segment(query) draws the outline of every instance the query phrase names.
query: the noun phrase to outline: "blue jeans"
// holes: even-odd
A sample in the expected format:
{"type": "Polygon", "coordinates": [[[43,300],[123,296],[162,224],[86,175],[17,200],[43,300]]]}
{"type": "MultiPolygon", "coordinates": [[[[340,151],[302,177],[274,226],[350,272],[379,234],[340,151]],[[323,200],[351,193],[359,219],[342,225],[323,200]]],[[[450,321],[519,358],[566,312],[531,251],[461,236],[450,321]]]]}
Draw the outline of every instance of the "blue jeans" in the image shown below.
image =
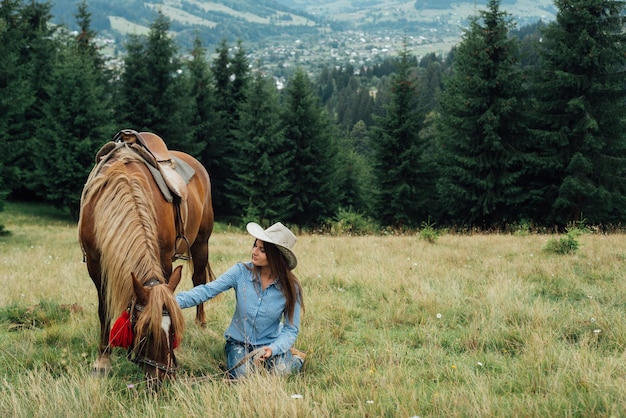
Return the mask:
{"type": "MultiPolygon", "coordinates": [[[[242,364],[234,368],[247,354],[262,346],[257,347],[236,342],[230,341],[226,341],[225,350],[227,362],[227,368],[229,375],[232,379],[243,377],[254,371],[256,367],[251,358],[242,364]]],[[[302,369],[303,363],[303,359],[293,356],[290,350],[285,353],[273,356],[271,358],[260,363],[266,369],[271,372],[280,375],[287,375],[293,373],[297,373],[302,369]]]]}

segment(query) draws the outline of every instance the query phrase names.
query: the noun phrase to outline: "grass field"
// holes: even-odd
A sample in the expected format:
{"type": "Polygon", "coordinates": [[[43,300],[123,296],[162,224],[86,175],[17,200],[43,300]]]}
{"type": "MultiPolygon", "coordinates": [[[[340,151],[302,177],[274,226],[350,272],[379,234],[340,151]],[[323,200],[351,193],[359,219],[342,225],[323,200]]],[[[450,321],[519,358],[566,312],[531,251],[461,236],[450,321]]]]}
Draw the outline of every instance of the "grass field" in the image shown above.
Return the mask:
{"type": "MultiPolygon", "coordinates": [[[[114,352],[114,369],[108,377],[92,377],[90,368],[97,351],[96,293],[86,271],[76,239],[76,226],[63,213],[41,206],[10,203],[0,215],[0,222],[12,233],[0,239],[0,417],[184,417],[207,416],[248,417],[613,417],[626,416],[626,324],[625,235],[584,234],[578,237],[579,249],[574,254],[560,255],[543,251],[553,235],[442,235],[432,244],[418,235],[353,237],[300,234],[295,250],[300,262],[296,272],[304,285],[306,309],[297,346],[308,353],[303,375],[282,378],[261,374],[235,384],[224,381],[223,331],[229,323],[235,300],[230,292],[207,304],[209,326],[202,330],[193,323],[194,309],[186,310],[187,331],[177,354],[180,366],[179,379],[164,386],[156,395],[148,392],[137,367],[126,359],[124,350],[114,352]]],[[[211,240],[211,263],[218,275],[239,260],[247,260],[252,241],[248,235],[220,224],[211,240]]],[[[186,277],[179,288],[188,289],[191,281],[186,277]]]]}

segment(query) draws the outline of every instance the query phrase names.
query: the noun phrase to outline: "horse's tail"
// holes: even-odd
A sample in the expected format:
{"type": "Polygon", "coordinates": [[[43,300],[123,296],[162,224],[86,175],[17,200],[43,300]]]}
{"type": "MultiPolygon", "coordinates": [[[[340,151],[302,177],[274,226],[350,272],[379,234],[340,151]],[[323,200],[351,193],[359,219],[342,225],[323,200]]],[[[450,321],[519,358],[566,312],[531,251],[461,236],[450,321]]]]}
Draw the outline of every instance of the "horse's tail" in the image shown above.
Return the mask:
{"type": "Polygon", "coordinates": [[[208,281],[213,281],[217,278],[216,277],[210,265],[211,264],[207,264],[206,270],[207,272],[207,277],[208,281]]]}

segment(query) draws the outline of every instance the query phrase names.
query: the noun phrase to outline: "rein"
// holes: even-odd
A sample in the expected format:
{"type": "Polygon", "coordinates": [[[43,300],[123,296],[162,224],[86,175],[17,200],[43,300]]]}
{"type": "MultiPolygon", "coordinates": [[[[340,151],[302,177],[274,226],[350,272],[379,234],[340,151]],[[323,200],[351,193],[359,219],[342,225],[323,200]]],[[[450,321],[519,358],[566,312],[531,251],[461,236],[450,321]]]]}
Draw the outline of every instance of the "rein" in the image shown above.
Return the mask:
{"type": "MultiPolygon", "coordinates": [[[[210,375],[201,376],[193,377],[188,377],[181,379],[184,381],[192,384],[196,383],[200,383],[208,381],[214,381],[221,376],[226,382],[230,382],[234,381],[226,376],[229,372],[239,367],[245,363],[250,360],[255,361],[259,361],[259,359],[264,352],[263,348],[257,348],[247,354],[234,366],[222,372],[210,375]]],[[[132,383],[127,385],[127,389],[135,389],[141,383],[132,383]]],[[[155,367],[167,372],[166,370],[160,368],[159,365],[152,365],[155,367]]]]}

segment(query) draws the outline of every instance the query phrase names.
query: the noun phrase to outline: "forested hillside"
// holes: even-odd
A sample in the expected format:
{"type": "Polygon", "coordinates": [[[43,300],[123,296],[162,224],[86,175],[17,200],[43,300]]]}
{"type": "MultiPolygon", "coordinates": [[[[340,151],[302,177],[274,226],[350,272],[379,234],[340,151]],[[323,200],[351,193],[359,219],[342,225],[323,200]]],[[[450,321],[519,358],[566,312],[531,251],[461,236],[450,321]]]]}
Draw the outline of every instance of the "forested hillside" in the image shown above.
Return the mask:
{"type": "MultiPolygon", "coordinates": [[[[208,45],[215,45],[222,39],[228,39],[232,42],[243,39],[251,50],[263,49],[275,45],[280,41],[288,43],[301,39],[309,50],[329,37],[341,40],[367,35],[379,37],[381,41],[374,45],[379,48],[385,45],[384,38],[397,36],[420,37],[422,41],[434,45],[437,52],[441,47],[449,49],[445,44],[459,39],[461,28],[466,27],[468,15],[474,13],[486,4],[486,0],[477,1],[467,0],[454,2],[397,0],[391,1],[319,1],[225,0],[203,1],[193,0],[127,1],[89,0],[88,6],[92,14],[92,27],[102,35],[114,39],[120,49],[127,34],[147,33],[150,24],[159,12],[171,19],[170,32],[176,36],[178,45],[191,49],[195,35],[199,37],[208,45]]],[[[555,10],[550,0],[504,0],[503,5],[520,25],[553,19],[555,10]]],[[[76,0],[55,0],[52,4],[53,21],[75,29],[76,0]]]]}
{"type": "Polygon", "coordinates": [[[209,50],[201,37],[195,37],[191,54],[183,53],[171,31],[172,21],[158,13],[146,33],[129,36],[121,67],[109,67],[97,43],[89,6],[81,1],[75,14],[77,33],[49,25],[52,16],[50,4],[13,0],[0,4],[0,48],[3,58],[0,68],[0,199],[35,199],[67,208],[76,216],[81,187],[94,162],[94,154],[122,128],[156,132],[171,146],[197,156],[211,173],[216,215],[237,223],[252,220],[266,224],[277,220],[307,228],[336,227],[356,233],[384,228],[399,230],[435,225],[466,229],[563,228],[580,221],[606,228],[619,227],[626,221],[626,112],[624,2],[603,0],[559,0],[557,20],[518,28],[495,0],[473,15],[458,45],[446,54],[433,53],[418,57],[406,48],[374,65],[329,65],[310,72],[296,66],[282,84],[250,60],[245,41],[222,40],[209,50]]]}

